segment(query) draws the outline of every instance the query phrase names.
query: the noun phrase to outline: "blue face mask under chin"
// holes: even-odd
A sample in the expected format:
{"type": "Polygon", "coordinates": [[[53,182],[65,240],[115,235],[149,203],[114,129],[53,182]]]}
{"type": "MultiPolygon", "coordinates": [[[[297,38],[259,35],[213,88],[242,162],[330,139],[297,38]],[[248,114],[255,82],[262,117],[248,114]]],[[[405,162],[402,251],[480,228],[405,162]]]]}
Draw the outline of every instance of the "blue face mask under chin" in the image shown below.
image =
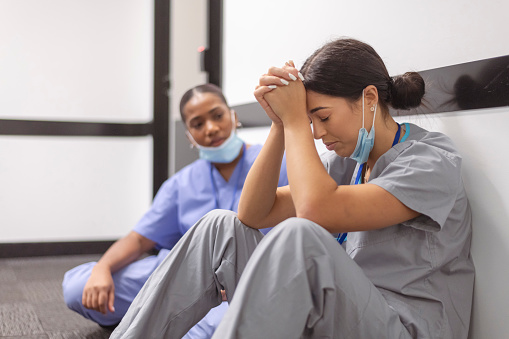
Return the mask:
{"type": "Polygon", "coordinates": [[[363,123],[362,127],[359,131],[357,143],[353,153],[350,158],[356,161],[360,164],[365,163],[368,159],[370,153],[373,148],[374,144],[375,134],[375,126],[374,126],[376,114],[377,106],[375,103],[374,108],[374,115],[371,129],[369,133],[367,131],[364,127],[364,89],[362,95],[362,105],[363,123]]]}
{"type": "Polygon", "coordinates": [[[220,146],[216,147],[207,147],[198,145],[199,153],[199,158],[215,163],[230,163],[238,156],[243,145],[243,141],[238,137],[233,129],[230,135],[220,146]]]}
{"type": "MultiPolygon", "coordinates": [[[[187,130],[186,132],[189,137],[193,143],[199,150],[199,155],[200,159],[204,159],[213,163],[229,163],[233,161],[239,154],[242,147],[244,143],[237,135],[235,129],[232,127],[230,135],[222,144],[216,147],[209,147],[198,145],[193,138],[191,134],[187,130]]],[[[231,110],[232,125],[235,126],[235,113],[231,110]]]]}

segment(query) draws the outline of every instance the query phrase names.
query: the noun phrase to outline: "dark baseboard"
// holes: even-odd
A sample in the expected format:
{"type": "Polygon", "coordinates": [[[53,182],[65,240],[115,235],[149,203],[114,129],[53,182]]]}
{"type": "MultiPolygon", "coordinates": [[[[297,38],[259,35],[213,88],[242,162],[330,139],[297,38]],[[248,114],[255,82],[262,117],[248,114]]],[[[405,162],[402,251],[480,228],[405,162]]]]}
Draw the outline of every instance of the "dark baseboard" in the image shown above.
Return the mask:
{"type": "Polygon", "coordinates": [[[102,241],[56,242],[30,243],[0,243],[0,258],[30,257],[45,256],[75,255],[84,254],[102,254],[114,243],[114,239],[110,241],[102,241]]]}

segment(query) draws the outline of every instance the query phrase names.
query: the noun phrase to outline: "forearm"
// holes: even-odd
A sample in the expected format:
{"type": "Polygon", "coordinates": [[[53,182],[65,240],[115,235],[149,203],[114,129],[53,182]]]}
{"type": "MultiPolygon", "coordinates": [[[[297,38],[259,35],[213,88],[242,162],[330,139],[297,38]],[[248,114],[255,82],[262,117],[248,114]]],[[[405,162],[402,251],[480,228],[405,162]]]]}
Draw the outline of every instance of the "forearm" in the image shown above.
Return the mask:
{"type": "Polygon", "coordinates": [[[96,265],[97,269],[106,269],[113,273],[129,264],[139,258],[144,253],[153,248],[154,244],[155,243],[135,232],[131,231],[128,235],[115,242],[105,253],[101,258],[96,265]]]}
{"type": "Polygon", "coordinates": [[[313,220],[311,214],[319,211],[328,195],[334,193],[338,186],[334,180],[329,176],[324,167],[316,150],[308,120],[302,115],[303,118],[296,118],[291,120],[285,124],[285,136],[287,167],[290,189],[297,216],[313,220]]]}
{"type": "Polygon", "coordinates": [[[239,203],[238,214],[240,220],[247,225],[257,228],[261,228],[266,227],[265,218],[269,216],[276,200],[276,193],[284,150],[284,135],[283,126],[273,123],[270,130],[269,135],[261,151],[250,170],[246,179],[239,203]]]}

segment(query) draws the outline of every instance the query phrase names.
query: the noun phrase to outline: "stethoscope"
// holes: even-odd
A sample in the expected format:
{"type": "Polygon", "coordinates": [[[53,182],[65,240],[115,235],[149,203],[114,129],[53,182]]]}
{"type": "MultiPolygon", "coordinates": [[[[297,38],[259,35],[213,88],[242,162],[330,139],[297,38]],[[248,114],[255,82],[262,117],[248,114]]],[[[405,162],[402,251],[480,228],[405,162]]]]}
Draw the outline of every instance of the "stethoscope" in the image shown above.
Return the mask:
{"type": "MultiPolygon", "coordinates": [[[[241,179],[244,162],[244,158],[246,153],[246,145],[244,142],[242,150],[242,155],[240,161],[240,165],[235,184],[232,199],[229,210],[233,211],[237,191],[240,184],[240,179],[241,179]]],[[[219,199],[216,186],[215,181],[213,177],[213,167],[214,167],[212,163],[210,163],[210,178],[212,185],[212,190],[215,200],[215,209],[219,209],[219,199]]]]}
{"type": "MultiPolygon", "coordinates": [[[[365,163],[364,163],[359,166],[354,185],[360,184],[363,168],[365,164],[365,163]]],[[[401,126],[398,122],[398,129],[391,147],[395,146],[399,141],[401,130],[401,126]]],[[[343,233],[339,233],[336,240],[341,244],[346,240],[347,236],[347,232],[343,233]]],[[[405,141],[408,136],[410,128],[408,123],[404,123],[406,131],[402,139],[401,138],[401,142],[405,141]]]]}

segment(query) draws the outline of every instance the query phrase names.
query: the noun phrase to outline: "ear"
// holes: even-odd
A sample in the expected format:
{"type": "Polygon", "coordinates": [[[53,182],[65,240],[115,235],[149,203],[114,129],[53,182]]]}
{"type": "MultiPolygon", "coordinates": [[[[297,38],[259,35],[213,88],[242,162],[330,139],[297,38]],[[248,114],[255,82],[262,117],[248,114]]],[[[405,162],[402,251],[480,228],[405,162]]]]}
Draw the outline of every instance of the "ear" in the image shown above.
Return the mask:
{"type": "Polygon", "coordinates": [[[372,85],[368,85],[364,90],[365,102],[366,107],[370,108],[377,104],[378,104],[378,91],[376,87],[372,85]]]}
{"type": "Polygon", "coordinates": [[[236,129],[240,127],[242,127],[242,125],[239,120],[238,116],[235,110],[231,109],[230,108],[231,113],[234,115],[235,127],[234,125],[235,129],[236,129]]]}

